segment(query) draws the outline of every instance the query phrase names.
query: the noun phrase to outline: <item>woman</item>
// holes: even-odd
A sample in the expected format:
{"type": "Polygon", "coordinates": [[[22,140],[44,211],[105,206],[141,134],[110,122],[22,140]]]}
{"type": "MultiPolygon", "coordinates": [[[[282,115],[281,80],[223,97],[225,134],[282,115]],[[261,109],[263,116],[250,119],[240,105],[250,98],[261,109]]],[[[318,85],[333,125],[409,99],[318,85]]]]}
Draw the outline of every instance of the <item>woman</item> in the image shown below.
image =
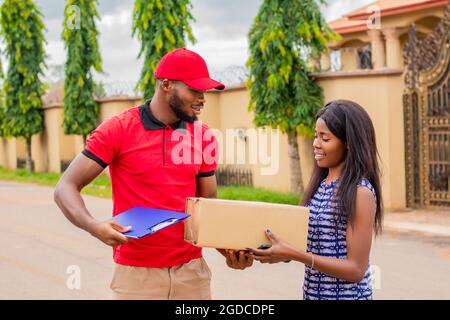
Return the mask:
{"type": "Polygon", "coordinates": [[[369,258],[373,233],[380,234],[382,229],[382,201],[380,181],[380,173],[374,128],[367,112],[354,101],[339,100],[328,103],[316,116],[315,138],[313,145],[316,164],[309,184],[300,205],[310,207],[310,215],[307,248],[307,252],[297,250],[267,230],[266,234],[273,244],[269,249],[249,249],[252,256],[263,263],[273,263],[290,260],[298,261],[305,264],[304,299],[331,299],[335,300],[346,299],[372,299],[372,291],[369,258]]]}

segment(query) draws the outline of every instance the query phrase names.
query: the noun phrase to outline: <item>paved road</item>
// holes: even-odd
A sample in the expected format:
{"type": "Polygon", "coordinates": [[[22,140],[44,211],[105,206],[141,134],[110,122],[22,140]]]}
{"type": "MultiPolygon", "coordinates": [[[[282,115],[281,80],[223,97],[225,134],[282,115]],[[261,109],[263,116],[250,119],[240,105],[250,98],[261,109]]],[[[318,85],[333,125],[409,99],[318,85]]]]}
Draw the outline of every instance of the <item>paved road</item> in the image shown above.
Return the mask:
{"type": "MultiPolygon", "coordinates": [[[[72,226],[64,217],[53,202],[52,189],[28,184],[0,182],[0,273],[0,299],[109,299],[109,284],[113,271],[112,250],[84,232],[72,226]],[[81,280],[78,284],[73,276],[79,272],[81,280]]],[[[371,260],[378,275],[375,293],[375,299],[450,299],[450,238],[425,236],[421,234],[388,232],[374,242],[371,260]]],[[[203,252],[213,272],[212,288],[214,299],[300,299],[303,274],[303,266],[297,263],[269,265],[262,265],[258,263],[250,270],[240,271],[228,269],[220,255],[213,250],[208,249],[203,252]]],[[[108,219],[112,208],[111,201],[85,196],[87,207],[99,219],[108,219]]]]}

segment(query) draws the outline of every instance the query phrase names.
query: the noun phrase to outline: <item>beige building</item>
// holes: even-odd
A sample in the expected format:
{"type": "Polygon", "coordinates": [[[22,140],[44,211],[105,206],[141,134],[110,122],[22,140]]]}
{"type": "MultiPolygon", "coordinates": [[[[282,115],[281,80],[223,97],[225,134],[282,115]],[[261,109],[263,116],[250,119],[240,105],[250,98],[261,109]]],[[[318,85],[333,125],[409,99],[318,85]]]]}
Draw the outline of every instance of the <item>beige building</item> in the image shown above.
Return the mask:
{"type": "MultiPolygon", "coordinates": [[[[415,177],[427,177],[431,175],[426,166],[426,162],[417,160],[425,171],[413,173],[414,161],[407,155],[411,147],[408,143],[408,129],[405,117],[407,113],[404,94],[408,91],[405,81],[409,62],[403,59],[403,49],[409,38],[409,28],[414,23],[418,39],[425,39],[444,20],[444,12],[450,1],[446,0],[380,0],[330,23],[331,27],[342,36],[340,42],[330,43],[330,52],[321,58],[321,72],[314,75],[318,84],[324,89],[325,102],[336,99],[349,99],[357,102],[367,110],[374,123],[383,172],[383,189],[386,208],[403,208],[407,206],[450,206],[450,192],[448,187],[450,178],[450,155],[446,159],[445,141],[450,141],[450,133],[444,132],[443,154],[440,174],[442,179],[438,193],[426,178],[427,184],[414,186],[415,177]],[[424,201],[409,201],[417,188],[416,196],[424,201]],[[430,201],[436,196],[443,201],[430,201]]],[[[269,130],[258,132],[253,125],[253,114],[248,111],[249,95],[245,85],[227,88],[224,92],[208,92],[206,107],[201,119],[212,128],[217,129],[221,146],[221,164],[224,171],[234,168],[245,168],[251,173],[253,186],[288,192],[290,188],[287,136],[269,130]],[[253,148],[256,140],[258,149],[253,148]]],[[[46,128],[45,132],[33,138],[33,160],[38,171],[61,171],[82,148],[82,143],[79,137],[64,135],[62,131],[62,105],[61,88],[46,94],[44,107],[46,128]]],[[[25,149],[22,141],[0,139],[0,166],[16,168],[18,163],[17,159],[24,159],[25,149]]],[[[112,97],[101,101],[101,121],[141,102],[139,97],[112,97]]],[[[313,163],[311,138],[299,137],[300,156],[304,183],[308,182],[313,163]]],[[[450,65],[448,48],[444,45],[436,62],[445,65],[450,65]]],[[[449,68],[435,72],[436,82],[448,81],[449,68]]],[[[448,100],[442,100],[443,111],[449,110],[450,92],[448,100]]],[[[441,97],[449,90],[450,86],[445,87],[441,97]]],[[[445,121],[445,111],[441,117],[445,121]]]]}

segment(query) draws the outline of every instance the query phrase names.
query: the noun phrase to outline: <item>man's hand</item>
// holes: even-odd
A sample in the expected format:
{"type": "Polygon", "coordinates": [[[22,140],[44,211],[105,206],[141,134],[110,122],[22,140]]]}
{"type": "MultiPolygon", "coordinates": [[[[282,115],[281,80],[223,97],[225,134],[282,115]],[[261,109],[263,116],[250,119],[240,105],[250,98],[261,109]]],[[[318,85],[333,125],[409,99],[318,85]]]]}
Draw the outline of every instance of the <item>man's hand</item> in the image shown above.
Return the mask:
{"type": "Polygon", "coordinates": [[[98,221],[94,223],[90,226],[89,231],[92,235],[100,240],[104,243],[112,247],[115,247],[122,244],[128,243],[131,240],[121,233],[126,232],[131,230],[132,228],[131,226],[125,227],[114,221],[110,220],[111,221],[98,221]]]}
{"type": "Polygon", "coordinates": [[[235,250],[221,249],[217,249],[226,259],[227,266],[233,269],[243,270],[247,268],[252,266],[253,262],[253,255],[249,254],[242,250],[237,252],[235,250]]]}

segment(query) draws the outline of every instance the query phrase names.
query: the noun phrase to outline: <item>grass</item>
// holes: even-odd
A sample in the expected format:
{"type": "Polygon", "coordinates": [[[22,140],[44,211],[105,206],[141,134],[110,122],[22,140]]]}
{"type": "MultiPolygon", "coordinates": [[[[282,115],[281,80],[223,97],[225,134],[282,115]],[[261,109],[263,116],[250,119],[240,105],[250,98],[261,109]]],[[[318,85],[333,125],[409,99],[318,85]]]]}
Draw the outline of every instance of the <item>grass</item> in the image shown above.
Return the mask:
{"type": "MultiPolygon", "coordinates": [[[[46,186],[55,187],[60,178],[63,175],[59,173],[28,173],[23,169],[13,170],[5,169],[0,167],[0,180],[7,181],[13,181],[17,182],[30,183],[46,186]]],[[[110,183],[109,177],[101,175],[102,176],[97,177],[94,181],[82,190],[82,194],[90,195],[105,198],[112,198],[111,192],[110,183]]]]}
{"type": "MultiPolygon", "coordinates": [[[[219,186],[218,191],[218,197],[222,199],[236,200],[253,201],[288,204],[297,205],[299,201],[299,197],[291,194],[284,193],[258,188],[247,186],[219,186]]],[[[0,180],[7,181],[11,181],[29,183],[46,186],[55,187],[61,176],[61,173],[27,173],[25,169],[13,170],[5,169],[0,167],[0,180]]],[[[90,184],[82,190],[82,194],[90,195],[105,198],[111,198],[111,194],[110,181],[108,176],[102,175],[98,177],[90,184]]]]}
{"type": "Polygon", "coordinates": [[[258,188],[246,186],[220,186],[218,189],[218,197],[222,199],[236,200],[253,201],[287,204],[298,205],[299,201],[299,197],[291,194],[284,193],[258,188]]]}

